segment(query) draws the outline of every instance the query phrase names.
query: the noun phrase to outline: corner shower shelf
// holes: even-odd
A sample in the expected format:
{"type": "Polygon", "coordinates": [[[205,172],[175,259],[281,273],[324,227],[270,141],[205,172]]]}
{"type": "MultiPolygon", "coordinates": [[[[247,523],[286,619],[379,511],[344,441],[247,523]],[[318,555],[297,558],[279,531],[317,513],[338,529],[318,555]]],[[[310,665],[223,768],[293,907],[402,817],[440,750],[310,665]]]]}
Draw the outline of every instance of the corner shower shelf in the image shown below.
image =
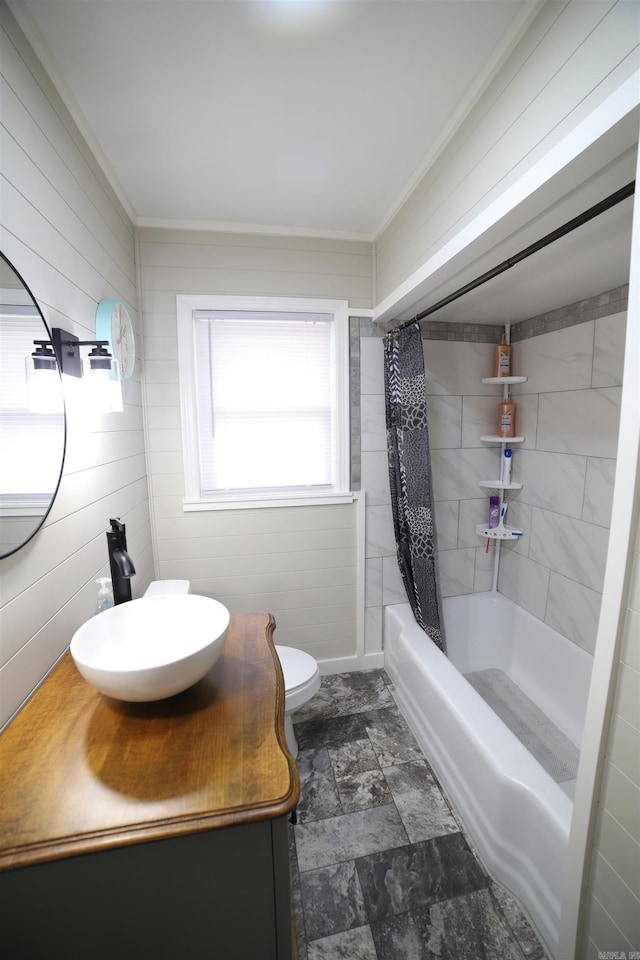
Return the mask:
{"type": "Polygon", "coordinates": [[[509,444],[516,443],[521,443],[525,441],[526,437],[522,436],[512,437],[504,437],[497,435],[483,435],[479,438],[484,442],[509,444]]]}
{"type": "Polygon", "coordinates": [[[518,490],[522,489],[523,485],[522,483],[514,482],[505,483],[499,480],[488,480],[486,481],[478,481],[478,485],[483,488],[486,488],[502,490],[518,490]]]}
{"type": "Polygon", "coordinates": [[[475,530],[477,535],[487,539],[512,540],[520,538],[523,534],[521,530],[504,525],[492,528],[488,527],[483,524],[477,524],[475,530]]]}
{"type": "Polygon", "coordinates": [[[510,376],[506,377],[494,377],[482,378],[482,383],[494,385],[517,384],[526,382],[528,378],[525,376],[510,376]]]}
{"type": "MultiPolygon", "coordinates": [[[[488,540],[515,540],[523,536],[523,532],[501,522],[497,527],[489,527],[485,524],[478,524],[475,528],[476,535],[488,540]]],[[[482,480],[477,483],[482,488],[494,489],[500,491],[500,503],[502,522],[507,505],[504,495],[505,491],[516,491],[522,489],[523,483],[498,480],[482,480]]],[[[490,377],[482,378],[482,383],[485,384],[503,387],[503,399],[507,401],[509,394],[509,385],[525,383],[528,378],[524,376],[506,376],[504,377],[490,377]]],[[[506,437],[498,435],[481,435],[480,440],[486,443],[500,444],[504,453],[505,448],[510,445],[524,442],[526,438],[522,436],[506,437]]],[[[497,553],[494,575],[494,590],[497,583],[497,553]]]]}

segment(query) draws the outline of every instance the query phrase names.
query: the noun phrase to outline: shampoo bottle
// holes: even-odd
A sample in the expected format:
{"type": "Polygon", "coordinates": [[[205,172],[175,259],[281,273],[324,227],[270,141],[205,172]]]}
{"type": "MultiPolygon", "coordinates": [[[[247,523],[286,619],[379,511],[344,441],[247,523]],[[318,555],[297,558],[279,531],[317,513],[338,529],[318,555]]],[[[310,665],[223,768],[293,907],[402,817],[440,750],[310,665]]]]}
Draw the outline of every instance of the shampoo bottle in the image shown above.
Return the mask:
{"type": "Polygon", "coordinates": [[[500,345],[495,346],[494,365],[494,377],[506,377],[510,376],[511,366],[511,346],[505,342],[505,336],[503,333],[500,345]]]}
{"type": "Polygon", "coordinates": [[[114,600],[112,590],[112,583],[110,578],[104,577],[96,579],[96,583],[100,585],[100,589],[98,593],[96,608],[96,614],[100,613],[114,605],[114,600]]]}
{"type": "Polygon", "coordinates": [[[498,429],[498,436],[505,438],[510,438],[515,436],[515,426],[516,404],[508,400],[503,402],[499,406],[498,429]]]}
{"type": "Polygon", "coordinates": [[[497,496],[490,496],[490,506],[489,527],[494,528],[499,525],[500,517],[500,498],[497,496]]]}
{"type": "Polygon", "coordinates": [[[502,471],[501,480],[503,484],[510,484],[511,480],[512,452],[510,448],[505,448],[502,460],[502,471]]]}

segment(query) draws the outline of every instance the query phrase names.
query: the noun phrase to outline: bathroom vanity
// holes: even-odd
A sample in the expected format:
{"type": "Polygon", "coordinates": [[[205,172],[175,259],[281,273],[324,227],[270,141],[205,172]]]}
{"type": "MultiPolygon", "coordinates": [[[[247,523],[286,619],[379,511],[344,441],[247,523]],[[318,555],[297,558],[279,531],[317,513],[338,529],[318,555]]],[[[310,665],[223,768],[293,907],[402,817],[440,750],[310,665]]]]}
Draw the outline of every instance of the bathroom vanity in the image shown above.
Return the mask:
{"type": "Polygon", "coordinates": [[[298,800],[299,778],[284,737],[284,682],[273,644],[274,619],[268,614],[233,615],[221,657],[203,680],[175,698],[147,703],[126,703],[103,696],[81,678],[68,652],[0,738],[0,956],[12,957],[108,960],[214,957],[223,960],[285,960],[296,957],[286,823],[298,800]]]}

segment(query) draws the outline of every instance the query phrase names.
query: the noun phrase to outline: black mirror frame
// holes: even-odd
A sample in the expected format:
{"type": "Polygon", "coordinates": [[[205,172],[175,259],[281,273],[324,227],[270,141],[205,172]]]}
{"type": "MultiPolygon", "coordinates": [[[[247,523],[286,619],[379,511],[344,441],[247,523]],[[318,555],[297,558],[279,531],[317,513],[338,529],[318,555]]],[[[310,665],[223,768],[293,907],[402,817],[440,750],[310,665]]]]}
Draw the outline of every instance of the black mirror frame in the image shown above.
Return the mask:
{"type": "MultiPolygon", "coordinates": [[[[63,436],[61,462],[57,482],[48,506],[40,521],[30,534],[22,543],[6,553],[0,553],[0,560],[3,560],[15,554],[29,543],[43,526],[53,506],[59,490],[65,463],[67,434],[67,419],[63,392],[63,436]]],[[[38,313],[47,334],[48,339],[51,339],[51,331],[43,315],[39,305],[31,290],[20,273],[1,250],[0,257],[13,272],[22,284],[38,313]]]]}

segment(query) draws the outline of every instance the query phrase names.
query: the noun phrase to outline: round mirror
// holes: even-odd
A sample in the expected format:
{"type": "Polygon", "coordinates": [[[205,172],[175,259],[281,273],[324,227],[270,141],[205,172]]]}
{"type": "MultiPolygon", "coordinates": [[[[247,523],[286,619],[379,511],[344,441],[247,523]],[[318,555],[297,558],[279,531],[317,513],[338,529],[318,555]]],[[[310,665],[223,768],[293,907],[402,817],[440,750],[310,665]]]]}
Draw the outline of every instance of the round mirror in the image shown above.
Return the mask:
{"type": "Polygon", "coordinates": [[[27,360],[34,352],[36,341],[51,341],[50,332],[28,287],[4,255],[0,253],[0,558],[9,556],[28,542],[42,525],[52,505],[60,482],[65,452],[65,419],[61,379],[57,369],[51,370],[46,390],[48,403],[35,409],[27,390],[27,360]]]}

